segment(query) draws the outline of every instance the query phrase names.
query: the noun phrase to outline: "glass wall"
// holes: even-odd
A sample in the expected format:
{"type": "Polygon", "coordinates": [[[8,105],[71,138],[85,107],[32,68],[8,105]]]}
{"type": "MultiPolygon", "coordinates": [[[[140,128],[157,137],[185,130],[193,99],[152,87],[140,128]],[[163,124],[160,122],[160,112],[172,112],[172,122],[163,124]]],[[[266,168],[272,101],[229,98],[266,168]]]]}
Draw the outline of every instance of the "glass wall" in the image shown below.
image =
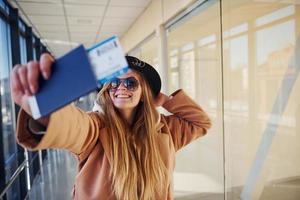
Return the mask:
{"type": "Polygon", "coordinates": [[[20,47],[21,55],[20,53],[21,59],[21,64],[26,64],[27,62],[27,58],[26,45],[26,41],[25,37],[24,37],[20,35],[20,47]]]}
{"type": "Polygon", "coordinates": [[[33,60],[37,60],[37,56],[36,43],[35,37],[33,35],[32,39],[33,49],[33,60]]]}
{"type": "Polygon", "coordinates": [[[300,5],[294,1],[244,1],[228,0],[223,2],[223,39],[224,91],[225,147],[227,199],[240,199],[240,197],[247,199],[300,199],[300,142],[299,125],[300,113],[299,94],[300,84],[299,80],[300,56],[300,5]]]}
{"type": "Polygon", "coordinates": [[[152,34],[147,38],[139,45],[133,50],[129,52],[129,55],[137,57],[153,66],[156,70],[160,71],[159,68],[158,53],[158,49],[159,39],[153,34],[152,34]]]}
{"type": "Polygon", "coordinates": [[[300,108],[298,91],[300,86],[298,75],[300,64],[300,41],[299,37],[300,27],[300,7],[297,3],[287,2],[278,3],[263,1],[240,1],[226,0],[224,1],[207,1],[167,25],[169,92],[182,88],[206,110],[212,119],[213,126],[208,135],[197,141],[179,153],[177,157],[174,188],[177,199],[195,199],[209,196],[213,199],[224,198],[232,200],[239,199],[300,199],[300,162],[299,158],[300,142],[299,130],[300,108]]]}
{"type": "MultiPolygon", "coordinates": [[[[26,178],[31,176],[32,181],[39,170],[39,163],[37,158],[35,162],[31,162],[33,153],[29,157],[29,166],[30,174],[24,167],[20,166],[25,163],[24,150],[16,144],[15,133],[15,121],[16,117],[15,114],[17,109],[12,102],[10,90],[10,72],[13,66],[18,63],[26,63],[33,50],[32,47],[26,45],[26,39],[31,40],[32,38],[31,32],[27,25],[19,18],[17,10],[14,10],[6,1],[0,0],[0,49],[1,47],[0,56],[0,89],[1,94],[0,99],[1,108],[0,119],[0,168],[0,199],[24,199],[28,192],[29,186],[26,178]],[[13,181],[7,190],[3,189],[8,185],[10,181],[13,181]],[[18,174],[17,177],[13,179],[14,174],[18,174]],[[20,170],[19,175],[17,172],[20,170]]],[[[40,50],[36,48],[35,53],[39,54],[40,50]]]]}
{"type": "Polygon", "coordinates": [[[97,92],[92,92],[85,96],[80,98],[74,102],[76,106],[83,110],[87,111],[91,111],[93,109],[94,103],[97,97],[97,92]]]}
{"type": "MultiPolygon", "coordinates": [[[[10,92],[10,81],[9,77],[11,65],[10,42],[10,33],[9,24],[4,21],[5,20],[0,19],[0,49],[1,47],[0,56],[0,72],[1,102],[2,128],[1,132],[2,132],[3,150],[5,170],[5,178],[7,182],[18,167],[18,153],[17,148],[14,131],[14,112],[10,92]]],[[[18,178],[11,188],[7,193],[7,199],[19,199],[19,195],[18,178]]]]}
{"type": "Polygon", "coordinates": [[[192,143],[176,154],[176,167],[174,175],[174,190],[176,199],[198,199],[207,198],[216,200],[219,199],[224,199],[224,195],[223,152],[222,108],[222,86],[221,45],[220,6],[220,2],[212,0],[202,4],[167,27],[168,68],[169,88],[169,92],[182,88],[207,112],[212,120],[213,126],[207,135],[192,143]]]}
{"type": "Polygon", "coordinates": [[[25,36],[25,30],[26,32],[25,26],[20,20],[19,22],[19,26],[20,34],[19,38],[20,46],[20,52],[21,60],[21,64],[26,64],[27,62],[27,57],[26,44],[26,40],[24,34],[25,36]]]}

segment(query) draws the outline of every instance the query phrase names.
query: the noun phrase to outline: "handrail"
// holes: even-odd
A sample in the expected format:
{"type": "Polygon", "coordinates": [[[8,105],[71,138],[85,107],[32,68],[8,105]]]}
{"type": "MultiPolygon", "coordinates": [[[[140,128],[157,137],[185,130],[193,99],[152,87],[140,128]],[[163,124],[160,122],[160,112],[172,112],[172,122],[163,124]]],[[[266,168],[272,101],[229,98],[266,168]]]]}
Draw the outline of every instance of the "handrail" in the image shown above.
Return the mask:
{"type": "MultiPolygon", "coordinates": [[[[32,157],[30,164],[28,161],[28,156],[27,154],[27,158],[25,154],[25,159],[18,167],[15,171],[14,173],[6,184],[5,188],[1,191],[0,196],[0,200],[2,200],[4,196],[13,183],[22,171],[22,170],[31,166],[32,166],[34,160],[38,159],[37,158],[41,159],[38,152],[32,157]]],[[[30,190],[30,183],[31,182],[27,183],[28,190],[30,190]]],[[[39,161],[40,165],[41,168],[41,161],[39,161]]],[[[27,179],[30,179],[30,177],[27,177],[27,179]]],[[[28,174],[27,174],[28,176],[30,175],[28,174]]],[[[31,180],[26,180],[29,181],[31,180]]],[[[27,173],[29,173],[28,171],[27,173]]]]}
{"type": "Polygon", "coordinates": [[[35,155],[32,157],[30,163],[29,161],[29,166],[31,166],[36,158],[38,158],[38,150],[35,155]]]}
{"type": "Polygon", "coordinates": [[[9,181],[7,183],[3,191],[2,191],[0,195],[0,199],[2,199],[4,195],[5,195],[7,191],[18,176],[25,167],[27,160],[24,160],[23,162],[17,169],[11,177],[9,181]]]}

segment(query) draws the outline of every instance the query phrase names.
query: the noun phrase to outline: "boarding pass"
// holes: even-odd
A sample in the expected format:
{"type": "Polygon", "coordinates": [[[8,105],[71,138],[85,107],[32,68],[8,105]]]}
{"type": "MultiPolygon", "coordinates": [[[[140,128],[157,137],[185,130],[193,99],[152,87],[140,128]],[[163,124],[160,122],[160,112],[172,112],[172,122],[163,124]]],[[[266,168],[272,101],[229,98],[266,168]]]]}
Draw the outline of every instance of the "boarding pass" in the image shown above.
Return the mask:
{"type": "Polygon", "coordinates": [[[128,64],[124,55],[122,48],[118,39],[115,35],[99,43],[88,49],[87,48],[87,53],[93,70],[96,78],[99,85],[103,85],[106,82],[115,77],[127,72],[128,70],[128,64]]]}

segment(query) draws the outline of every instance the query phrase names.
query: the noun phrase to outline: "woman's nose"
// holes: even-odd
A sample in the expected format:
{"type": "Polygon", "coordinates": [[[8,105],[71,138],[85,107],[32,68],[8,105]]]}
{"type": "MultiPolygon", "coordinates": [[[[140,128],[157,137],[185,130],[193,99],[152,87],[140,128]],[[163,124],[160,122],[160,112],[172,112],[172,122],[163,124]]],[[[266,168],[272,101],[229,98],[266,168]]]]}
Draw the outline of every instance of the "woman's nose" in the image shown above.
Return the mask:
{"type": "Polygon", "coordinates": [[[118,87],[117,89],[122,90],[126,90],[127,89],[122,81],[121,83],[118,87]]]}

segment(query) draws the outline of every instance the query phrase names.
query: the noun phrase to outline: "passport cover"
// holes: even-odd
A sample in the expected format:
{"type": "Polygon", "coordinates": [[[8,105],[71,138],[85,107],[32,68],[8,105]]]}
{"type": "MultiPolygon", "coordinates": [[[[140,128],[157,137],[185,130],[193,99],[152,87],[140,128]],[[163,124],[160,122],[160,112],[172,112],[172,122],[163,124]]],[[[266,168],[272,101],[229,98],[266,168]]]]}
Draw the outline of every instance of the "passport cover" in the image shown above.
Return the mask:
{"type": "Polygon", "coordinates": [[[97,89],[97,81],[91,66],[88,56],[84,47],[81,45],[74,49],[65,55],[57,59],[52,66],[52,70],[50,78],[47,80],[41,79],[39,85],[40,87],[38,92],[33,96],[29,97],[29,104],[31,108],[32,114],[34,119],[37,119],[41,117],[46,116],[64,106],[79,98],[80,97],[85,95],[92,91],[97,89]]]}

